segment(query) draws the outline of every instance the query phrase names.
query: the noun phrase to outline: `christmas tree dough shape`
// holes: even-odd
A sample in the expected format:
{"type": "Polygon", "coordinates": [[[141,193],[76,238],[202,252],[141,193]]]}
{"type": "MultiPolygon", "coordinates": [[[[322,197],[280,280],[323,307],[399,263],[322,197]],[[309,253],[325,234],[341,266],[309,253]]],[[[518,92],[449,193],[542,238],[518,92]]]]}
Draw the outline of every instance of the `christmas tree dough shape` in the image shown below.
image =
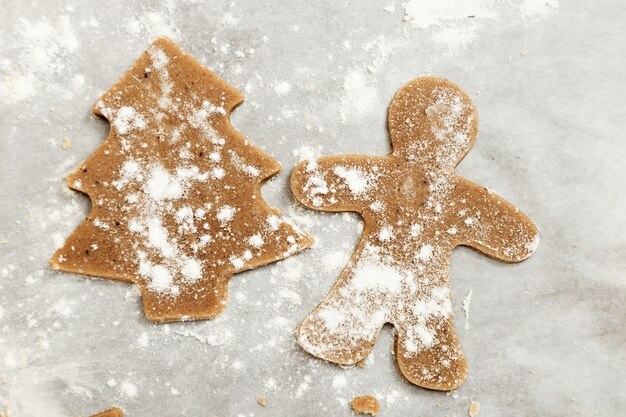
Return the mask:
{"type": "Polygon", "coordinates": [[[452,250],[459,245],[467,245],[491,257],[508,262],[525,260],[538,246],[538,231],[532,221],[490,190],[457,175],[454,170],[473,144],[477,131],[477,113],[470,99],[459,87],[444,79],[425,77],[410,81],[395,94],[388,111],[388,126],[393,151],[387,156],[346,155],[321,157],[302,162],[296,167],[291,180],[292,192],[302,204],[313,209],[338,212],[349,211],[360,213],[364,220],[364,231],[352,258],[320,305],[304,319],[298,331],[298,343],[313,355],[343,365],[355,364],[367,357],[384,323],[391,323],[395,329],[395,355],[399,371],[414,384],[435,390],[451,390],[461,385],[466,377],[467,365],[455,334],[449,285],[449,266],[452,250]]]}
{"type": "Polygon", "coordinates": [[[166,38],[158,38],[110,90],[93,106],[93,114],[107,118],[111,126],[110,133],[101,146],[68,177],[69,187],[88,195],[93,205],[89,214],[51,259],[52,267],[59,270],[138,284],[142,294],[145,313],[149,320],[156,322],[213,318],[225,308],[228,280],[233,274],[258,267],[296,253],[312,245],[313,239],[285,219],[265,202],[261,194],[261,184],[280,170],[279,164],[251,143],[230,124],[230,114],[243,100],[241,94],[166,38]]]}

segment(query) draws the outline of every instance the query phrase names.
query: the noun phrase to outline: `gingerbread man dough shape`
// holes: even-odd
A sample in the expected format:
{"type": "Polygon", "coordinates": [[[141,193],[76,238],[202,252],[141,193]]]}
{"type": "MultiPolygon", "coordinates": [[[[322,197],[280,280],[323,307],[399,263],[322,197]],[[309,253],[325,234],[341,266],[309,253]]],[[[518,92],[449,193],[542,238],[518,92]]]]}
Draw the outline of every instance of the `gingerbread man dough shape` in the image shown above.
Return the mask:
{"type": "Polygon", "coordinates": [[[437,390],[453,390],[465,381],[467,365],[454,330],[449,283],[449,267],[452,250],[459,245],[469,246],[491,257],[508,262],[522,261],[531,255],[538,245],[538,230],[532,221],[490,190],[457,175],[454,170],[473,144],[477,131],[477,114],[472,101],[458,86],[444,79],[425,77],[410,81],[395,94],[388,111],[388,125],[393,151],[387,156],[343,155],[322,157],[300,163],[291,177],[291,187],[296,199],[309,208],[333,212],[351,211],[360,213],[364,220],[364,231],[353,256],[333,287],[321,303],[302,323],[298,331],[298,341],[303,348],[315,356],[343,365],[353,365],[367,357],[384,323],[391,323],[396,330],[395,348],[397,364],[402,374],[415,385],[437,390]]]}

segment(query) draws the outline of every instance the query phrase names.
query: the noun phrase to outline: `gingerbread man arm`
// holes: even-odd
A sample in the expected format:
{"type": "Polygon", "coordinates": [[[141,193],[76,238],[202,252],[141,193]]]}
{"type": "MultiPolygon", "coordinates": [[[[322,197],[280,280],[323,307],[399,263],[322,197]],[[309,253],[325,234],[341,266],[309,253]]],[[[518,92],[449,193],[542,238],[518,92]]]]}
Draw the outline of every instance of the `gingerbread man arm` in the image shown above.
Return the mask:
{"type": "Polygon", "coordinates": [[[305,206],[313,209],[325,211],[352,211],[361,213],[373,200],[378,180],[384,172],[386,161],[384,157],[360,155],[341,155],[339,156],[326,156],[311,160],[303,161],[295,167],[291,177],[291,189],[296,199],[305,206]]]}
{"type": "Polygon", "coordinates": [[[462,208],[457,212],[458,222],[455,227],[458,232],[458,244],[470,246],[496,259],[508,262],[517,262],[527,259],[536,249],[539,242],[539,234],[536,225],[526,216],[510,203],[498,196],[490,190],[465,179],[460,179],[455,190],[455,196],[467,209],[462,208]]]}

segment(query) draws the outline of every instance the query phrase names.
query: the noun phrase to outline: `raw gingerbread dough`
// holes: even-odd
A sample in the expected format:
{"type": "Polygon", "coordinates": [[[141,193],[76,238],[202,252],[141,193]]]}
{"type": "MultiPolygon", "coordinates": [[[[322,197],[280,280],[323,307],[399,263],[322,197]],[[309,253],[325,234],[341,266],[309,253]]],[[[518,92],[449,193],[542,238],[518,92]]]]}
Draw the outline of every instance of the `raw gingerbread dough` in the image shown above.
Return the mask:
{"type": "Polygon", "coordinates": [[[354,398],[351,402],[351,406],[355,414],[369,414],[376,417],[380,410],[380,406],[377,400],[374,396],[370,395],[366,395],[364,396],[358,396],[354,398]]]}
{"type": "Polygon", "coordinates": [[[51,259],[52,267],[60,270],[138,284],[141,290],[146,316],[154,322],[212,318],[224,309],[227,296],[227,281],[233,274],[258,267],[296,253],[312,245],[312,238],[282,217],[262,199],[261,184],[280,170],[279,163],[254,146],[229,123],[230,114],[243,100],[241,94],[166,38],[159,38],[93,107],[93,114],[107,118],[111,125],[109,136],[99,148],[68,177],[69,187],[90,196],[92,211],[51,259]]]}
{"type": "Polygon", "coordinates": [[[364,220],[364,231],[353,256],[324,300],[302,323],[298,332],[298,341],[303,348],[315,356],[343,365],[355,364],[367,357],[384,323],[392,323],[396,330],[395,349],[398,368],[409,381],[423,387],[439,390],[451,390],[461,385],[466,377],[467,365],[454,331],[449,282],[449,266],[452,250],[459,245],[470,246],[493,258],[509,262],[525,260],[538,246],[538,231],[532,221],[490,190],[457,175],[454,169],[473,144],[477,130],[477,114],[472,101],[459,87],[444,79],[424,77],[409,82],[396,93],[388,110],[388,125],[393,151],[387,156],[346,155],[322,157],[301,162],[292,174],[291,186],[296,199],[311,209],[337,212],[350,211],[360,213],[364,220]]]}
{"type": "Polygon", "coordinates": [[[123,417],[123,412],[121,409],[117,408],[113,408],[102,412],[97,414],[91,417],[123,417]]]}

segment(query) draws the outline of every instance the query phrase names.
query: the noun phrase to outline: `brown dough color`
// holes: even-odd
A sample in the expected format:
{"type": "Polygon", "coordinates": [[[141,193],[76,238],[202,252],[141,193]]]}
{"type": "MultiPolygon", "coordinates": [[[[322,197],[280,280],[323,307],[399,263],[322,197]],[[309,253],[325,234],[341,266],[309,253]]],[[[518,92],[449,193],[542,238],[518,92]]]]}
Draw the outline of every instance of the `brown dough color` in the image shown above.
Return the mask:
{"type": "Polygon", "coordinates": [[[374,396],[370,395],[366,395],[364,396],[358,396],[354,398],[351,402],[351,406],[353,410],[356,414],[369,414],[376,417],[380,410],[380,406],[377,400],[374,396]]]}
{"type": "Polygon", "coordinates": [[[473,144],[477,131],[477,113],[470,99],[458,86],[444,79],[425,77],[410,81],[396,93],[388,110],[388,125],[393,151],[387,156],[346,155],[321,157],[299,163],[292,176],[291,186],[296,199],[311,209],[337,212],[350,211],[360,213],[364,220],[363,234],[351,259],[328,294],[316,309],[305,318],[298,331],[298,341],[303,348],[315,356],[343,365],[357,364],[367,357],[384,323],[391,323],[396,330],[395,347],[398,368],[407,379],[416,385],[437,390],[453,390],[465,381],[467,365],[454,330],[449,284],[449,264],[452,251],[458,245],[468,245],[491,257],[508,262],[517,262],[529,257],[538,245],[538,231],[532,221],[490,190],[457,175],[454,170],[473,144]]]}
{"type": "Polygon", "coordinates": [[[230,124],[230,114],[243,100],[241,94],[166,38],[159,38],[93,107],[93,114],[107,118],[112,126],[109,135],[102,145],[68,177],[69,187],[88,195],[92,203],[91,213],[51,258],[52,267],[59,270],[138,284],[142,293],[145,313],[150,321],[159,322],[213,318],[225,308],[228,280],[233,274],[258,267],[294,254],[312,245],[313,239],[280,216],[279,212],[266,203],[261,194],[261,184],[280,170],[279,164],[268,155],[254,146],[230,124]]]}
{"type": "Polygon", "coordinates": [[[117,408],[113,408],[108,410],[107,410],[97,414],[91,417],[123,417],[123,412],[121,409],[117,408]]]}

